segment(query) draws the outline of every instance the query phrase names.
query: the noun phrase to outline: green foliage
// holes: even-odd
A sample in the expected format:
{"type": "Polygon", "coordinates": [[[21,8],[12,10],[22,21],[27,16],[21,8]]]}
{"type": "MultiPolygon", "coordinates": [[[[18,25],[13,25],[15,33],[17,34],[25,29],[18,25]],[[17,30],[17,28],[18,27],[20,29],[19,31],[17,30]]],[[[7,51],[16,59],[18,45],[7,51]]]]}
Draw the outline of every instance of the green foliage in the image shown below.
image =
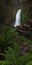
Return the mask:
{"type": "Polygon", "coordinates": [[[7,51],[6,50],[5,60],[11,61],[12,63],[17,65],[17,60],[19,56],[19,47],[16,45],[14,48],[14,49],[10,47],[9,47],[7,51]]]}
{"type": "Polygon", "coordinates": [[[4,52],[6,52],[5,56],[5,60],[11,61],[13,64],[20,65],[25,65],[29,63],[30,62],[31,64],[32,58],[32,53],[26,53],[25,55],[21,56],[19,56],[19,48],[20,49],[17,45],[15,50],[15,47],[14,49],[10,47],[4,52]],[[16,52],[17,50],[18,52],[16,52]]]}
{"type": "Polygon", "coordinates": [[[24,64],[25,65],[31,61],[32,61],[32,53],[29,53],[24,55],[22,65],[24,64]]]}
{"type": "MultiPolygon", "coordinates": [[[[3,65],[8,64],[9,65],[11,62],[12,65],[16,64],[14,65],[25,65],[29,63],[31,60],[32,62],[32,41],[23,36],[19,36],[18,33],[17,33],[15,28],[8,26],[4,26],[0,28],[1,32],[2,32],[0,36],[0,48],[3,48],[1,49],[5,51],[4,57],[5,55],[5,61],[3,61],[3,65]],[[28,50],[31,52],[26,53],[22,56],[21,57],[19,52],[21,47],[22,49],[23,45],[29,45],[30,49],[28,50]],[[5,49],[6,47],[6,51],[5,49]],[[19,47],[19,45],[20,45],[20,46],[19,47]],[[7,49],[7,47],[8,47],[8,48],[7,49]]],[[[1,61],[0,65],[2,63],[1,61]]]]}
{"type": "Polygon", "coordinates": [[[0,65],[14,65],[9,61],[0,61],[0,65]]]}
{"type": "MultiPolygon", "coordinates": [[[[2,54],[1,52],[0,55],[1,55],[5,56],[5,60],[4,61],[0,61],[0,65],[32,65],[32,40],[30,40],[23,36],[19,36],[18,33],[17,33],[15,28],[8,26],[2,26],[4,27],[0,27],[0,53],[2,49],[5,53],[2,54]],[[24,54],[22,55],[24,56],[20,56],[20,48],[22,48],[26,45],[30,46],[29,47],[29,52],[27,52],[24,54]],[[6,50],[5,51],[5,49],[6,49],[6,50]]],[[[13,10],[14,12],[13,3],[15,3],[15,0],[13,1],[14,0],[9,0],[5,2],[3,1],[5,0],[1,1],[3,0],[0,0],[0,20],[1,18],[0,22],[10,22],[11,21],[12,23],[15,13],[14,14],[13,10]]],[[[23,21],[25,21],[30,18],[32,18],[32,14],[31,16],[32,13],[32,11],[29,11],[32,10],[32,9],[29,8],[31,8],[30,4],[31,6],[31,4],[28,3],[28,4],[26,2],[25,0],[22,1],[23,6],[22,7],[22,12],[21,10],[22,14],[23,21]],[[28,6],[27,8],[27,5],[29,5],[28,6]],[[27,10],[29,9],[30,9],[31,10],[27,10]],[[24,2],[25,2],[25,3],[24,4],[24,2]],[[25,5],[26,5],[26,6],[25,6],[25,5]],[[30,13],[30,12],[31,12],[31,13],[30,13]]],[[[30,2],[31,2],[31,1],[30,0],[30,2]]],[[[24,49],[24,51],[25,51],[25,50],[24,49]]]]}
{"type": "Polygon", "coordinates": [[[31,9],[32,3],[31,4],[32,1],[30,0],[22,0],[21,6],[22,10],[21,8],[22,12],[22,16],[23,22],[28,20],[31,19],[32,19],[32,14],[31,16],[32,12],[32,7],[31,9]]]}
{"type": "Polygon", "coordinates": [[[22,19],[24,23],[27,19],[28,21],[28,17],[26,12],[22,9],[23,10],[22,13],[22,19]]]}
{"type": "Polygon", "coordinates": [[[21,64],[22,59],[21,61],[22,58],[20,58],[19,53],[19,51],[20,47],[17,45],[15,45],[14,49],[10,47],[4,52],[6,52],[5,57],[6,62],[7,60],[12,62],[14,64],[12,65],[16,64],[14,65],[20,65],[18,64],[22,65],[21,64]]]}
{"type": "MultiPolygon", "coordinates": [[[[23,36],[19,36],[18,33],[17,33],[15,28],[8,26],[4,26],[0,27],[0,33],[1,31],[0,36],[0,48],[4,49],[8,46],[13,47],[14,49],[15,44],[14,46],[15,43],[21,46],[22,48],[23,44],[25,44],[23,45],[27,44],[31,46],[32,45],[32,41],[23,36]]],[[[30,46],[30,48],[31,48],[31,47],[30,46]]]]}
{"type": "Polygon", "coordinates": [[[0,47],[4,48],[8,46],[6,45],[10,45],[10,47],[12,42],[13,44],[13,41],[12,40],[15,35],[16,34],[15,29],[14,29],[10,27],[6,28],[8,27],[0,28],[2,29],[1,32],[3,30],[2,34],[0,36],[0,47]]]}
{"type": "Polygon", "coordinates": [[[32,61],[31,61],[26,64],[27,65],[32,65],[32,61]]]}

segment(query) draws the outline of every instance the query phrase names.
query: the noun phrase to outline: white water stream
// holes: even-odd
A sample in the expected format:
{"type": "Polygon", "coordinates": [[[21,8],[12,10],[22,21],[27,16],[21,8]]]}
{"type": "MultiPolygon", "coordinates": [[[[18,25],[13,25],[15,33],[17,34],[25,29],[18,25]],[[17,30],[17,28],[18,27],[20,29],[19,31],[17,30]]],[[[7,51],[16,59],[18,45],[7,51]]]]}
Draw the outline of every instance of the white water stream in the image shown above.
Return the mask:
{"type": "Polygon", "coordinates": [[[16,14],[16,19],[15,20],[14,27],[19,26],[20,26],[21,14],[21,9],[19,9],[16,14]]]}

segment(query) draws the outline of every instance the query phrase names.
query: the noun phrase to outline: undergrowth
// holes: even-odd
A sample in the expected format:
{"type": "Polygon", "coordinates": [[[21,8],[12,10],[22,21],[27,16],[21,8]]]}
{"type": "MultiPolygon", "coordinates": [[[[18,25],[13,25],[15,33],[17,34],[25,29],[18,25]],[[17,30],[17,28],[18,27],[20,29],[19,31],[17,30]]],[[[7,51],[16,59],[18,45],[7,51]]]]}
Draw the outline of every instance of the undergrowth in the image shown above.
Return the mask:
{"type": "MultiPolygon", "coordinates": [[[[19,36],[18,33],[14,27],[8,26],[2,26],[4,27],[0,27],[0,55],[3,54],[5,58],[3,61],[0,61],[0,65],[32,65],[32,40],[28,39],[24,36],[19,36]],[[29,52],[24,54],[23,56],[20,56],[20,52],[19,54],[20,48],[21,48],[25,45],[28,45],[29,47],[29,52]],[[4,51],[4,52],[3,53],[3,51],[4,51]],[[1,52],[2,52],[2,53],[1,54],[1,52]]],[[[1,59],[0,58],[0,60],[1,60],[1,59]]]]}

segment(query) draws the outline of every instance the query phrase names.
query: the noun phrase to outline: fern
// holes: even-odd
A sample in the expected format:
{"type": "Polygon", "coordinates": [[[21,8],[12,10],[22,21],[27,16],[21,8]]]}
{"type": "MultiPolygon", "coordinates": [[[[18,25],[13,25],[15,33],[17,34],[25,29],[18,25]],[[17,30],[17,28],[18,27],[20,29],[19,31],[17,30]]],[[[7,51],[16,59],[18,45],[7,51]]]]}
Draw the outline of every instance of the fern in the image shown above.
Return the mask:
{"type": "Polygon", "coordinates": [[[31,61],[26,64],[27,65],[32,65],[32,61],[31,61]]]}
{"type": "Polygon", "coordinates": [[[32,53],[27,53],[29,54],[25,54],[23,57],[22,65],[24,64],[25,65],[31,61],[32,61],[32,53]]]}
{"type": "Polygon", "coordinates": [[[19,54],[19,50],[20,48],[15,42],[14,47],[15,48],[8,47],[8,49],[4,52],[6,52],[5,56],[5,60],[11,61],[13,64],[18,65],[18,59],[20,58],[19,54]]]}
{"type": "MultiPolygon", "coordinates": [[[[11,41],[13,44],[13,41],[12,40],[15,35],[16,34],[15,29],[14,29],[10,27],[3,27],[5,28],[1,28],[5,31],[2,32],[5,32],[1,35],[0,36],[0,48],[4,49],[5,48],[8,46],[11,46],[11,41]],[[6,28],[7,28],[8,29],[6,29],[6,28]],[[4,29],[5,29],[5,30],[4,30],[4,29]]],[[[13,46],[13,45],[12,44],[12,46],[13,46]]]]}
{"type": "Polygon", "coordinates": [[[9,61],[0,61],[0,65],[13,65],[13,63],[9,61]]]}

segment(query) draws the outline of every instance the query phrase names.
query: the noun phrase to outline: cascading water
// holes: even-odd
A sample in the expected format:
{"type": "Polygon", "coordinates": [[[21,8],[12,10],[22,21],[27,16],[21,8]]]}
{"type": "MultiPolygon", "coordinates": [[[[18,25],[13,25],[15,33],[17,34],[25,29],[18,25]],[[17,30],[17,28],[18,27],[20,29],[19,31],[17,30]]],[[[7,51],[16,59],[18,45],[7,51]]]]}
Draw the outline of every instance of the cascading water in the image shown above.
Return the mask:
{"type": "Polygon", "coordinates": [[[15,22],[14,27],[19,26],[20,26],[21,14],[21,9],[19,9],[16,14],[16,18],[15,22]]]}

